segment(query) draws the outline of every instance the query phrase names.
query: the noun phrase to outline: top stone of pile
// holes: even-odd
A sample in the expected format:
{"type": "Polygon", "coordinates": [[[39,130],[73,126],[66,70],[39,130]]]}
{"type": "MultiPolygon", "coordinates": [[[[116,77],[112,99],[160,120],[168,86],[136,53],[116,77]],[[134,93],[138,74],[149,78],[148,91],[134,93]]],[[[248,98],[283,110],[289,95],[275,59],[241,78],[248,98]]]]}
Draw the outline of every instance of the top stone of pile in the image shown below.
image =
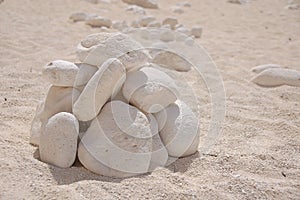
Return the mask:
{"type": "Polygon", "coordinates": [[[158,9],[158,5],[156,1],[157,0],[121,0],[125,3],[139,6],[145,8],[154,9],[158,9]]]}

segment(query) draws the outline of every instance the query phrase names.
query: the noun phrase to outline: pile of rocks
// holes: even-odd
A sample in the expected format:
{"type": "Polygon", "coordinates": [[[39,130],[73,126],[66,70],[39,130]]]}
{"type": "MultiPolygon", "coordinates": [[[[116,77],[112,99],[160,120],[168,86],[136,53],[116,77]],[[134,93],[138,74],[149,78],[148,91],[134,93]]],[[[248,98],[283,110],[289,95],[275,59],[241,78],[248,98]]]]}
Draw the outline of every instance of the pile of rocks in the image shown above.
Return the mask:
{"type": "Polygon", "coordinates": [[[82,165],[94,173],[114,177],[127,177],[152,171],[157,167],[167,165],[168,160],[191,155],[197,151],[199,142],[198,119],[189,107],[180,98],[177,86],[172,78],[164,72],[151,66],[161,65],[159,67],[188,72],[191,68],[188,62],[184,62],[171,53],[164,53],[158,50],[155,54],[144,48],[140,43],[123,33],[101,33],[90,35],[79,43],[77,50],[77,54],[81,63],[76,63],[60,60],[52,61],[43,68],[43,76],[51,85],[44,100],[38,105],[35,117],[32,123],[30,143],[39,147],[40,159],[44,162],[60,167],[65,168],[72,166],[77,156],[82,165]],[[181,67],[167,66],[171,63],[180,63],[181,67]],[[150,53],[157,58],[151,58],[150,53]]]}

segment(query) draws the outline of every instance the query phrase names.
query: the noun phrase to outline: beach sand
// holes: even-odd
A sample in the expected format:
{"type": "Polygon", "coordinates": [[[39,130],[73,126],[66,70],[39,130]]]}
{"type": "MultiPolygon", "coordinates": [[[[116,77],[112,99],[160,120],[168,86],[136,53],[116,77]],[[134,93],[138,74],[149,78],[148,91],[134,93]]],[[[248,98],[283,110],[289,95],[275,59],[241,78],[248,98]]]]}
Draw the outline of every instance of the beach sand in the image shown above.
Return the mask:
{"type": "MultiPolygon", "coordinates": [[[[62,169],[43,163],[37,159],[36,147],[29,145],[30,127],[38,101],[44,98],[49,84],[41,78],[41,69],[47,62],[59,59],[77,61],[75,51],[77,44],[89,34],[99,32],[99,29],[89,27],[82,22],[72,23],[67,19],[74,12],[96,13],[114,20],[126,20],[130,22],[139,16],[125,11],[127,5],[118,0],[108,4],[104,3],[94,4],[78,0],[22,0],[4,0],[0,5],[0,153],[0,199],[256,199],[300,199],[300,88],[287,86],[272,88],[262,88],[248,81],[256,74],[251,73],[251,68],[261,64],[274,63],[293,69],[300,70],[300,10],[285,9],[288,0],[253,0],[243,5],[229,3],[225,0],[189,0],[192,8],[184,8],[184,14],[174,14],[170,8],[179,0],[165,0],[159,1],[160,10],[146,10],[147,14],[155,16],[161,21],[168,16],[176,16],[181,23],[190,28],[197,24],[203,26],[203,36],[195,41],[204,47],[216,64],[223,79],[226,92],[226,117],[221,136],[209,155],[196,155],[178,160],[167,168],[158,168],[152,173],[126,179],[115,179],[93,174],[78,164],[70,169],[62,169]]],[[[201,132],[205,133],[208,129],[210,114],[208,93],[198,94],[203,103],[200,114],[201,132]]]]}

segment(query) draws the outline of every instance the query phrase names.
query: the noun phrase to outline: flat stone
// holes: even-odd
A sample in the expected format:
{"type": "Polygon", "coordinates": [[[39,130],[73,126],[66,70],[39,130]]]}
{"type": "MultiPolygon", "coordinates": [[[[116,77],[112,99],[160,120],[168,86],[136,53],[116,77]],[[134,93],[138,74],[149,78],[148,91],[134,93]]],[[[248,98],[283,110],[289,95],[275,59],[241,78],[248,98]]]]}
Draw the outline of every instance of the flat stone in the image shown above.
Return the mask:
{"type": "Polygon", "coordinates": [[[78,121],[75,116],[69,113],[65,112],[60,112],[49,119],[45,127],[45,129],[42,133],[40,139],[39,151],[40,155],[40,159],[44,162],[63,168],[71,167],[75,160],[77,151],[77,146],[79,131],[79,125],[78,121]]]}
{"type": "Polygon", "coordinates": [[[109,19],[99,16],[91,15],[93,16],[88,16],[85,21],[86,24],[91,26],[92,27],[105,27],[110,28],[112,24],[112,21],[109,19]]]}
{"type": "Polygon", "coordinates": [[[139,70],[127,74],[126,80],[123,86],[123,94],[126,99],[133,105],[134,105],[138,108],[147,113],[153,113],[158,112],[172,103],[176,101],[178,95],[177,87],[173,80],[165,73],[157,69],[149,67],[144,67],[139,70]]]}
{"type": "Polygon", "coordinates": [[[139,6],[145,8],[154,9],[158,9],[158,5],[156,0],[121,0],[125,3],[139,6]]]}
{"type": "Polygon", "coordinates": [[[103,64],[86,85],[78,99],[74,104],[73,108],[73,112],[77,119],[81,121],[88,121],[94,119],[99,113],[101,109],[104,105],[114,94],[118,93],[122,86],[125,80],[126,76],[126,72],[124,67],[122,63],[117,59],[112,58],[103,63],[103,64]]]}
{"type": "Polygon", "coordinates": [[[280,68],[281,66],[277,64],[263,64],[265,65],[260,65],[255,67],[250,70],[255,73],[259,73],[267,69],[274,68],[280,68]]]}

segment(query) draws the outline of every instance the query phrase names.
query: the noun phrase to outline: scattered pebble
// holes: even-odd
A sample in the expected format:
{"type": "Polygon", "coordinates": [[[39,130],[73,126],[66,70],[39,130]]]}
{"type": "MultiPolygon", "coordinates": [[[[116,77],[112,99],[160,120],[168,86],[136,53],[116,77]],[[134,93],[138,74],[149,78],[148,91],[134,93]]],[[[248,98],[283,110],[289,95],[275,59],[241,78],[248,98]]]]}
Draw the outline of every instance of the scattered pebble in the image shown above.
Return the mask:
{"type": "Polygon", "coordinates": [[[184,10],[180,7],[176,6],[172,8],[172,11],[175,13],[180,14],[184,13],[184,10]]]}
{"type": "Polygon", "coordinates": [[[260,65],[255,67],[250,70],[255,73],[259,73],[267,69],[274,68],[280,68],[281,66],[277,64],[263,64],[265,65],[260,65]]]}
{"type": "Polygon", "coordinates": [[[163,20],[162,24],[164,25],[169,24],[172,30],[173,29],[174,30],[176,26],[178,23],[178,22],[177,18],[171,17],[166,18],[165,20],[163,20]]]}
{"type": "Polygon", "coordinates": [[[156,1],[157,0],[121,0],[125,3],[139,6],[145,8],[154,9],[158,9],[158,5],[156,1]]]}
{"type": "Polygon", "coordinates": [[[92,27],[105,27],[110,28],[112,24],[112,21],[109,19],[99,16],[92,15],[87,17],[85,22],[86,24],[91,26],[92,27]]]}
{"type": "Polygon", "coordinates": [[[153,16],[142,16],[144,17],[140,17],[138,21],[138,22],[141,27],[145,27],[149,25],[148,24],[155,21],[157,19],[153,16]]]}
{"type": "Polygon", "coordinates": [[[200,38],[202,34],[202,27],[200,27],[196,26],[198,27],[193,27],[191,30],[191,35],[192,35],[196,38],[200,38]]]}
{"type": "Polygon", "coordinates": [[[139,6],[133,5],[128,6],[125,10],[127,11],[135,13],[133,14],[138,14],[145,15],[146,13],[145,9],[139,6]]]}
{"type": "Polygon", "coordinates": [[[88,15],[86,13],[80,12],[76,12],[78,13],[74,13],[68,18],[74,22],[83,21],[85,21],[87,19],[88,15]]]}

